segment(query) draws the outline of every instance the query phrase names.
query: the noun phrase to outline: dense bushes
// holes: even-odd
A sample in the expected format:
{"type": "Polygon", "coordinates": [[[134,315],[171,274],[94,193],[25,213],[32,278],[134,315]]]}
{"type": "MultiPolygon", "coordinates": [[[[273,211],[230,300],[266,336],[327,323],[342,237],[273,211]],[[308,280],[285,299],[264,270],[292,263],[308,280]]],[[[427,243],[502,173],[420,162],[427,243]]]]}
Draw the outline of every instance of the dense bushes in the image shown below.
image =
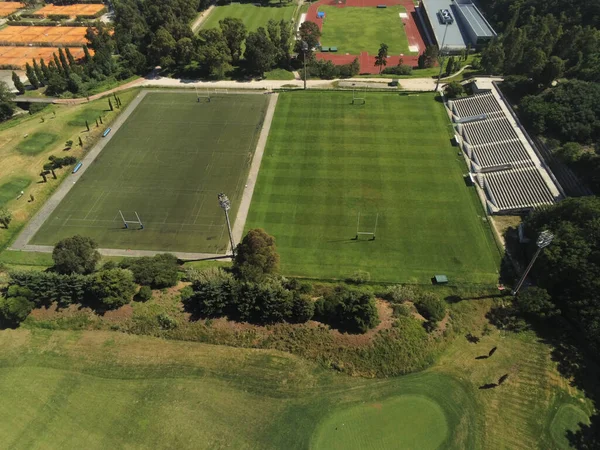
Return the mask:
{"type": "Polygon", "coordinates": [[[114,309],[130,302],[136,290],[132,273],[128,270],[120,269],[110,269],[98,272],[92,276],[90,286],[90,295],[108,309],[114,309]]]}
{"type": "Polygon", "coordinates": [[[411,75],[412,73],[412,66],[404,64],[398,64],[397,66],[387,67],[383,69],[382,74],[407,75],[411,75]]]}
{"type": "Polygon", "coordinates": [[[26,288],[18,286],[12,286],[8,289],[6,297],[0,296],[0,323],[3,326],[12,326],[16,325],[25,319],[29,314],[34,306],[33,302],[30,300],[32,297],[32,292],[26,288]]]}
{"type": "Polygon", "coordinates": [[[169,287],[176,285],[178,280],[178,262],[176,257],[171,254],[160,254],[153,257],[144,257],[125,260],[121,262],[119,266],[130,270],[133,274],[136,283],[158,289],[169,287]]]}
{"type": "Polygon", "coordinates": [[[331,61],[321,60],[317,60],[311,61],[307,68],[307,71],[310,77],[315,77],[323,79],[344,78],[349,78],[359,74],[360,70],[360,66],[357,57],[351,64],[335,65],[331,61]]]}
{"type": "Polygon", "coordinates": [[[444,300],[439,298],[437,295],[429,293],[422,293],[414,304],[421,315],[431,322],[436,323],[440,321],[445,317],[446,311],[446,305],[444,300]]]}
{"type": "Polygon", "coordinates": [[[237,246],[234,260],[233,271],[239,279],[250,281],[259,281],[278,272],[279,268],[279,256],[276,249],[274,238],[261,229],[251,229],[244,237],[241,243],[237,246]]]}
{"type": "Polygon", "coordinates": [[[31,293],[31,298],[35,300],[36,306],[45,306],[49,305],[53,302],[57,302],[60,307],[65,307],[71,304],[83,302],[89,289],[90,283],[90,277],[78,274],[66,275],[50,272],[23,271],[15,271],[10,273],[10,285],[29,289],[31,293]]]}
{"type": "Polygon", "coordinates": [[[318,300],[315,305],[315,315],[316,319],[342,331],[357,333],[364,333],[375,326],[379,323],[378,314],[373,295],[356,289],[351,289],[341,285],[335,288],[331,293],[318,300]]]}
{"type": "Polygon", "coordinates": [[[52,255],[55,270],[62,274],[88,274],[93,272],[101,257],[97,250],[98,246],[94,239],[77,235],[59,241],[54,248],[52,255]]]}

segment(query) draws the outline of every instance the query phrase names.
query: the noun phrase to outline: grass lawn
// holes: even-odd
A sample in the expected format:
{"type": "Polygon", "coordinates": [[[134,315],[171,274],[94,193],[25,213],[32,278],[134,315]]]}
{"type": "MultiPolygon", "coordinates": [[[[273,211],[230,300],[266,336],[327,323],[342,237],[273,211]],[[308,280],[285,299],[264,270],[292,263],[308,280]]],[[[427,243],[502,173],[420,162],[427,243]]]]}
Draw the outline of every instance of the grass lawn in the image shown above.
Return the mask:
{"type": "Polygon", "coordinates": [[[264,78],[268,80],[294,80],[295,78],[294,74],[290,71],[283,69],[274,69],[270,71],[264,73],[264,78]]]}
{"type": "Polygon", "coordinates": [[[195,93],[156,93],[148,93],[124,124],[115,134],[94,162],[45,223],[32,241],[39,244],[52,245],[64,237],[80,234],[94,238],[101,247],[214,253],[224,251],[228,240],[223,214],[217,201],[218,192],[226,192],[232,201],[232,222],[235,216],[262,122],[268,99],[266,95],[226,95],[214,97],[210,103],[198,103],[195,93]],[[119,210],[130,220],[138,213],[144,224],[143,232],[134,225],[130,230],[124,229],[119,210]]]}
{"type": "Polygon", "coordinates": [[[409,54],[408,41],[404,29],[404,25],[398,13],[407,11],[401,6],[389,6],[385,9],[360,7],[347,7],[341,8],[334,6],[320,6],[319,11],[325,12],[321,41],[322,46],[327,47],[334,46],[338,48],[338,53],[358,54],[363,51],[367,51],[371,54],[377,54],[381,43],[388,44],[388,54],[409,54]]]}
{"type": "Polygon", "coordinates": [[[499,253],[475,192],[466,186],[463,179],[464,161],[450,143],[449,122],[442,105],[430,94],[408,96],[395,93],[367,93],[366,105],[351,105],[352,93],[297,92],[280,94],[246,227],[261,227],[276,237],[283,274],[319,278],[346,278],[359,269],[370,271],[372,280],[427,283],[434,274],[447,274],[452,282],[494,283],[497,279],[499,253]],[[373,231],[378,213],[376,240],[355,239],[359,212],[361,216],[361,231],[373,231]]]}
{"type": "MultiPolygon", "coordinates": [[[[77,105],[50,105],[33,115],[23,114],[0,124],[0,203],[13,214],[13,219],[8,230],[0,229],[0,251],[5,248],[27,221],[41,206],[70,171],[68,168],[56,171],[59,180],[55,180],[50,176],[47,183],[42,183],[39,174],[50,155],[60,156],[71,155],[80,158],[92,146],[104,128],[95,128],[95,123],[90,122],[91,131],[87,133],[82,117],[97,116],[102,115],[105,126],[110,123],[120,114],[120,108],[109,112],[106,98],[77,105]],[[73,140],[75,144],[67,153],[64,149],[64,145],[67,140],[73,140]],[[17,196],[21,190],[25,191],[24,196],[17,200],[17,196]],[[84,144],[83,148],[77,145],[79,136],[84,144]],[[34,195],[35,200],[30,202],[30,195],[34,195]]],[[[125,108],[138,91],[133,90],[119,93],[125,108]]]]}
{"type": "Polygon", "coordinates": [[[254,31],[261,26],[266,28],[268,20],[273,19],[277,21],[284,20],[291,23],[296,6],[296,1],[284,1],[281,3],[277,0],[272,0],[268,6],[255,6],[255,2],[247,2],[233,3],[229,5],[216,6],[203,23],[201,29],[219,28],[219,21],[227,17],[236,18],[241,19],[244,23],[249,31],[254,31]]]}
{"type": "Polygon", "coordinates": [[[317,449],[442,448],[446,449],[483,448],[539,449],[564,448],[566,429],[573,429],[573,420],[587,420],[591,405],[559,375],[549,356],[549,347],[530,335],[500,335],[497,330],[474,345],[459,337],[435,366],[424,372],[388,379],[365,379],[338,374],[295,356],[271,350],[243,349],[99,331],[18,330],[0,331],[0,386],[1,404],[0,437],[6,448],[89,449],[118,447],[137,448],[206,448],[317,449]],[[478,386],[509,372],[508,382],[493,390],[478,390],[478,386]],[[499,347],[493,359],[477,361],[476,355],[487,352],[491,344],[499,347]]]}

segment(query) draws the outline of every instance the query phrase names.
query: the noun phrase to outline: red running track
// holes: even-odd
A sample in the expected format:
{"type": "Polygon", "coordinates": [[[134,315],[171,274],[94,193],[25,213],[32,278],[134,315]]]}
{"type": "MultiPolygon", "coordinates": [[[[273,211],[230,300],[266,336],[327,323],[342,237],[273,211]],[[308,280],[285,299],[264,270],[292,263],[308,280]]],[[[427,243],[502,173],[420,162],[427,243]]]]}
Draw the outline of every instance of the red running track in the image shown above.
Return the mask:
{"type": "MultiPolygon", "coordinates": [[[[412,0],[346,0],[344,4],[337,0],[319,0],[311,4],[307,12],[306,20],[316,23],[322,30],[322,20],[317,18],[317,13],[320,5],[325,5],[343,7],[373,7],[384,4],[389,6],[400,5],[406,9],[409,18],[403,20],[405,27],[405,32],[410,46],[417,46],[420,52],[425,49],[425,44],[416,23],[416,11],[412,0]]],[[[374,65],[376,57],[362,51],[360,55],[351,55],[331,53],[316,53],[317,59],[328,60],[338,65],[350,63],[357,57],[359,58],[361,74],[375,74],[379,73],[379,68],[374,65]]],[[[404,64],[416,66],[418,61],[418,55],[407,55],[400,57],[399,55],[394,55],[389,57],[387,66],[396,66],[399,62],[400,58],[402,58],[404,64]]]]}

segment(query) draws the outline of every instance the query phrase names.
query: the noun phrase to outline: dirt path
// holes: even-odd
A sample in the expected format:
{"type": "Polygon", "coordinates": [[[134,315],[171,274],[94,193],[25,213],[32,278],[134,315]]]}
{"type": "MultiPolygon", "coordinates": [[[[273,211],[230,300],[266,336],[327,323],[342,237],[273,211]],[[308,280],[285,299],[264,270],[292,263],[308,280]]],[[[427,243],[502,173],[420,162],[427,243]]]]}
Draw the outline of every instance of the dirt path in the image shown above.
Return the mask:
{"type": "MultiPolygon", "coordinates": [[[[279,94],[275,93],[270,95],[269,102],[261,131],[249,172],[245,188],[241,200],[240,205],[233,228],[233,234],[234,242],[239,243],[242,237],[254,190],[260,167],[267,141],[279,94]]],[[[228,254],[232,251],[228,248],[228,254]]]]}
{"type": "Polygon", "coordinates": [[[191,26],[192,32],[195,33],[197,32],[202,24],[206,19],[212,11],[215,5],[211,5],[209,8],[204,11],[200,13],[191,26]]]}
{"type": "Polygon", "coordinates": [[[44,246],[40,246],[28,245],[28,243],[41,227],[58,205],[90,166],[94,160],[115,134],[122,125],[143,99],[147,92],[141,92],[131,103],[123,113],[119,115],[111,125],[112,132],[105,138],[101,138],[98,142],[85,156],[82,160],[82,166],[76,174],[71,174],[63,181],[55,192],[31,220],[27,224],[10,248],[12,250],[37,251],[47,251],[39,248],[44,246]]]}

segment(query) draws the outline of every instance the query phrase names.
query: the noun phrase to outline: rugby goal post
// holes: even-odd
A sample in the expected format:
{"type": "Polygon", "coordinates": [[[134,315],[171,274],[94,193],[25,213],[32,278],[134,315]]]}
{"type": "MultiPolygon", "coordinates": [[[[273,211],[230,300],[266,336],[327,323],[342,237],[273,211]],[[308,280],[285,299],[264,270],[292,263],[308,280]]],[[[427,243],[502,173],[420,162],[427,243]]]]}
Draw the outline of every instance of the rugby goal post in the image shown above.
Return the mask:
{"type": "Polygon", "coordinates": [[[197,97],[197,102],[202,102],[202,101],[206,102],[210,102],[211,100],[210,93],[210,89],[206,88],[206,89],[195,87],[195,89],[197,97]]]}
{"type": "Polygon", "coordinates": [[[352,105],[353,104],[366,104],[366,92],[365,90],[361,90],[353,89],[352,105]]]}
{"type": "Polygon", "coordinates": [[[361,236],[371,237],[370,238],[370,240],[375,240],[376,236],[378,221],[378,219],[379,213],[376,213],[374,227],[369,231],[367,231],[368,229],[361,230],[360,222],[361,214],[359,210],[357,218],[357,228],[356,235],[354,239],[355,240],[359,240],[361,236]]]}
{"type": "Polygon", "coordinates": [[[144,228],[143,222],[141,220],[136,210],[134,213],[136,219],[135,220],[131,219],[131,220],[126,219],[122,211],[120,210],[119,209],[119,213],[123,222],[124,227],[125,229],[129,229],[130,228],[130,224],[138,225],[140,230],[143,230],[144,228]]]}

